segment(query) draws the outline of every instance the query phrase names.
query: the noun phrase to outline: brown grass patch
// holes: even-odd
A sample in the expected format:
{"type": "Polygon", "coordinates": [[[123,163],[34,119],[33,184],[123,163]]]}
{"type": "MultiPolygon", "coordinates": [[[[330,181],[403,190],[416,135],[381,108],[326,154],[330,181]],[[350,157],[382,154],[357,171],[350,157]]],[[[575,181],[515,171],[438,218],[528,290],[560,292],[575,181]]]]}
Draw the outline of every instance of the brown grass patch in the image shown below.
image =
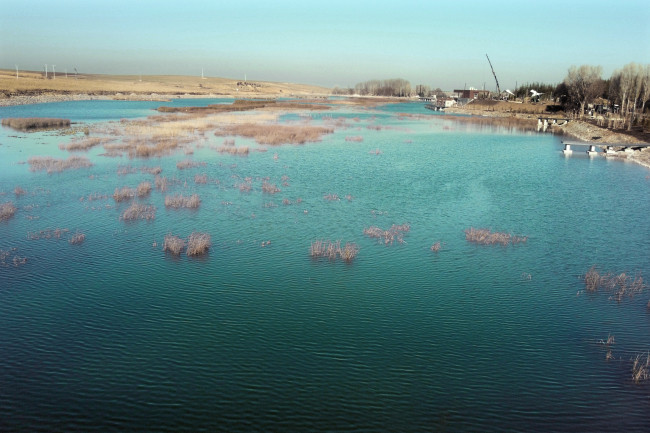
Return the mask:
{"type": "Polygon", "coordinates": [[[16,211],[16,207],[14,206],[12,202],[6,202],[1,204],[0,205],[0,221],[6,221],[13,217],[16,211]]]}
{"type": "Polygon", "coordinates": [[[246,123],[244,124],[225,126],[217,135],[236,135],[255,139],[256,143],[269,145],[292,144],[303,144],[307,142],[313,142],[320,141],[323,135],[332,133],[334,129],[325,127],[301,125],[275,125],[246,123]]]}
{"type": "Polygon", "coordinates": [[[2,126],[9,127],[13,129],[25,132],[29,132],[47,129],[54,129],[70,127],[70,119],[48,118],[6,118],[1,121],[2,126]]]}
{"type": "Polygon", "coordinates": [[[73,156],[66,159],[57,159],[50,157],[35,156],[28,159],[28,163],[31,171],[47,171],[47,173],[61,172],[65,170],[86,168],[94,165],[85,157],[73,156]]]}

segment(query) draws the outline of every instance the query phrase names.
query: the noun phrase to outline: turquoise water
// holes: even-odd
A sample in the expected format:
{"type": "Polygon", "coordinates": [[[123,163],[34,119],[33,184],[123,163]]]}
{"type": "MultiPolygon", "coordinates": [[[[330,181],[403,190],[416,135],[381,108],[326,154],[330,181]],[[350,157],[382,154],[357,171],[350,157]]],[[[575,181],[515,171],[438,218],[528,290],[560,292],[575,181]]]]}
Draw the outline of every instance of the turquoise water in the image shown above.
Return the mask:
{"type": "MultiPolygon", "coordinates": [[[[181,153],[147,160],[101,157],[101,146],[85,154],[96,164],[91,168],[52,174],[31,171],[25,162],[30,155],[69,156],[57,146],[70,140],[53,132],[22,133],[0,128],[0,202],[12,201],[18,209],[13,219],[0,223],[0,249],[28,259],[25,264],[0,266],[0,431],[269,431],[641,431],[650,429],[650,382],[633,383],[630,357],[650,350],[649,291],[616,302],[605,292],[586,294],[580,276],[595,264],[604,271],[650,274],[650,171],[634,164],[578,155],[564,158],[558,137],[479,128],[443,119],[415,104],[395,104],[371,109],[338,108],[326,113],[282,116],[281,122],[335,125],[335,132],[316,143],[271,147],[242,158],[214,151],[224,138],[208,134],[190,157],[181,153]],[[155,221],[126,223],[118,217],[129,204],[113,202],[113,189],[154,179],[147,173],[118,174],[118,166],[162,166],[162,174],[175,181],[167,193],[199,194],[203,203],[198,210],[167,210],[162,192],[155,190],[143,202],[157,207],[155,221]],[[195,230],[211,234],[214,247],[202,258],[172,257],[161,251],[163,237],[170,233],[185,237],[195,230]],[[361,252],[351,264],[311,259],[310,243],[319,239],[358,243],[361,252]],[[512,246],[478,246],[465,241],[464,230],[472,226],[528,236],[528,242],[512,246]],[[404,244],[384,245],[362,234],[365,227],[410,223],[404,244]],[[28,239],[28,233],[61,227],[86,233],[85,243],[73,246],[64,239],[28,239]],[[179,171],[175,163],[189,158],[207,165],[179,171]],[[606,360],[603,340],[614,334],[613,360],[606,360]],[[261,193],[264,178],[282,190],[274,195],[261,193]],[[252,192],[242,194],[236,185],[252,177],[252,192]],[[208,184],[194,184],[194,174],[207,174],[208,184]],[[106,195],[106,199],[80,201],[89,194],[106,195]],[[435,241],[442,241],[441,252],[429,251],[435,241]],[[12,191],[20,185],[27,193],[16,197],[12,191]],[[340,201],[324,200],[326,194],[338,194],[340,201]],[[363,136],[362,142],[345,141],[352,136],[363,136]]],[[[150,115],[160,103],[92,101],[0,108],[0,117],[30,116],[61,117],[88,124],[150,115]]],[[[250,140],[235,137],[236,144],[260,148],[250,140]]]]}

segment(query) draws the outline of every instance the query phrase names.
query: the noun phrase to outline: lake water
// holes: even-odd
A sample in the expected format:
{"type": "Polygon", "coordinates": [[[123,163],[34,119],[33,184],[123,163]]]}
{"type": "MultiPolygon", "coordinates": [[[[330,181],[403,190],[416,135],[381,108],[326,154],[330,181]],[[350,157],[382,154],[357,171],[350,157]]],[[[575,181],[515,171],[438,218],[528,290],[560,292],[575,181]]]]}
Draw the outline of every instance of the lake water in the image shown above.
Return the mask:
{"type": "MultiPolygon", "coordinates": [[[[371,109],[337,108],[328,112],[283,116],[280,122],[339,125],[316,144],[273,146],[242,158],[214,151],[224,138],[208,133],[192,155],[177,154],[149,160],[101,157],[101,146],[87,153],[94,167],[57,173],[31,172],[25,161],[32,155],[68,157],[57,145],[71,140],[54,132],[23,133],[0,128],[0,203],[11,201],[18,208],[13,218],[0,223],[0,249],[9,252],[0,270],[0,431],[649,431],[650,381],[633,383],[631,357],[650,350],[649,290],[616,302],[606,290],[587,294],[581,276],[594,264],[604,272],[650,275],[650,171],[638,165],[579,154],[564,158],[559,137],[480,128],[443,119],[418,104],[392,104],[371,109]],[[156,220],[127,223],[118,218],[128,204],[113,202],[114,189],[154,180],[148,173],[118,174],[118,166],[161,166],[163,175],[176,180],[167,193],[155,190],[142,202],[156,206],[156,220]],[[210,233],[213,245],[208,255],[199,258],[173,257],[160,249],[165,234],[187,237],[194,231],[210,233]],[[310,258],[310,245],[317,239],[357,243],[361,251],[352,263],[310,258]],[[464,230],[473,227],[527,236],[527,242],[508,246],[481,246],[466,241],[464,230]],[[404,242],[385,245],[363,235],[366,227],[410,223],[404,242]],[[164,208],[165,194],[198,194],[202,202],[198,210],[164,208]],[[32,234],[57,228],[70,230],[60,239],[29,239],[32,234]],[[175,163],[190,158],[206,165],[179,171],[175,163]],[[81,245],[72,245],[66,239],[78,229],[87,236],[81,245]],[[270,196],[260,189],[265,178],[282,190],[270,196]],[[235,185],[251,177],[252,191],[243,194],[235,185]],[[207,174],[208,184],[195,184],[195,174],[207,174]],[[616,339],[606,360],[608,334],[616,339]],[[429,248],[438,240],[443,247],[436,253],[429,248]],[[327,194],[337,194],[340,200],[324,200],[327,194]],[[92,194],[107,198],[79,200],[92,194]],[[19,185],[27,194],[13,194],[19,185]]],[[[0,117],[65,117],[86,126],[151,115],[160,102],[87,101],[0,108],[0,117]]],[[[236,144],[262,148],[249,139],[234,137],[236,144]]],[[[190,100],[174,104],[196,105],[214,102],[190,100]]]]}

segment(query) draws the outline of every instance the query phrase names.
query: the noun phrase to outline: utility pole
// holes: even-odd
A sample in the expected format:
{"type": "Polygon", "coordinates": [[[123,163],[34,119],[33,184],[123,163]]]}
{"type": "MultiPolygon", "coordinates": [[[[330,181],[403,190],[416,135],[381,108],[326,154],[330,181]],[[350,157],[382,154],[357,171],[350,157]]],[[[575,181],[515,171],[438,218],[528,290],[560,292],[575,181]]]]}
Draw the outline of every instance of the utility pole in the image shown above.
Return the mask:
{"type": "Polygon", "coordinates": [[[56,77],[55,70],[55,66],[57,65],[52,65],[53,75],[53,79],[57,78],[56,77]]]}

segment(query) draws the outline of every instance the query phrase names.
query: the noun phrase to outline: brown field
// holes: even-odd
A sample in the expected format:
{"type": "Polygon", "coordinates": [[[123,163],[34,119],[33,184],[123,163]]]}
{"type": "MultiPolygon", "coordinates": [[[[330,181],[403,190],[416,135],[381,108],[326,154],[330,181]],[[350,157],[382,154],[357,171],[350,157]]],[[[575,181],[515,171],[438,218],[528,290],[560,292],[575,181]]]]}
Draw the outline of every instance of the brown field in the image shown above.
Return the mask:
{"type": "Polygon", "coordinates": [[[97,96],[108,96],[120,99],[167,99],[167,95],[173,97],[186,96],[239,97],[274,97],[278,96],[311,97],[328,95],[330,90],[322,87],[302,84],[271,82],[244,82],[234,79],[209,77],[203,79],[199,76],[173,76],[80,74],[76,76],[69,72],[67,76],[62,72],[57,72],[56,78],[52,80],[52,73],[46,80],[43,72],[19,71],[17,79],[15,70],[0,70],[0,100],[17,96],[37,96],[50,94],[67,95],[83,94],[97,96]]]}

